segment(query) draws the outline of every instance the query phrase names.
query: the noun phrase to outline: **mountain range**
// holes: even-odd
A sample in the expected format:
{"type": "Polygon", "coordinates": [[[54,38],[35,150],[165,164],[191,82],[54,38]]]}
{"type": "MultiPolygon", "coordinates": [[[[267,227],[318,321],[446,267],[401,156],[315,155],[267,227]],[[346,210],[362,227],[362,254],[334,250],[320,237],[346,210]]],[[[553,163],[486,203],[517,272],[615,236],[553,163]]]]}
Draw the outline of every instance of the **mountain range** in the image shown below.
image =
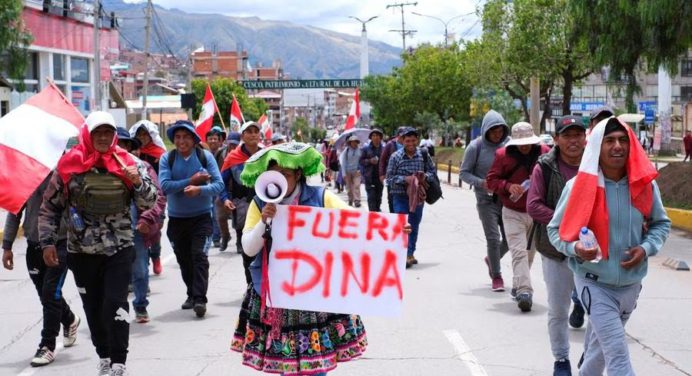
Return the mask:
{"type": "MultiPolygon", "coordinates": [[[[292,78],[359,78],[360,37],[284,21],[263,20],[257,17],[232,17],[219,14],[194,14],[175,9],[167,9],[154,4],[155,11],[150,48],[152,52],[172,53],[183,60],[194,49],[204,46],[206,50],[231,51],[239,49],[248,51],[251,66],[270,66],[275,59],[281,60],[285,74],[292,78]]],[[[121,48],[143,50],[145,37],[145,3],[126,3],[121,0],[103,0],[104,11],[114,12],[119,20],[119,29],[121,36],[121,48]]],[[[380,74],[389,73],[393,67],[400,65],[400,49],[385,43],[369,40],[369,62],[370,74],[380,74]]]]}

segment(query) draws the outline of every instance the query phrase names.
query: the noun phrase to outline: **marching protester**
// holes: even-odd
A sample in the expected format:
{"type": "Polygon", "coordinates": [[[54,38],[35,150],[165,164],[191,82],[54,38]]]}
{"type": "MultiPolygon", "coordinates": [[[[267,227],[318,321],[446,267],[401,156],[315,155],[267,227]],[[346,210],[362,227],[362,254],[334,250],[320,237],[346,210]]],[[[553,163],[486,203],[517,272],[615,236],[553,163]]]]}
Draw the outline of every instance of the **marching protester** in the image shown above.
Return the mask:
{"type": "MultiPolygon", "coordinates": [[[[153,167],[157,175],[159,171],[159,161],[161,157],[167,150],[165,145],[159,133],[158,126],[149,120],[140,120],[133,125],[129,130],[131,137],[137,139],[141,145],[139,149],[139,158],[148,163],[153,167]]],[[[161,250],[161,246],[160,239],[152,244],[148,251],[152,262],[152,267],[154,274],[159,275],[162,273],[162,266],[160,258],[161,250]]],[[[162,213],[161,223],[165,218],[165,213],[162,213]]]]}
{"type": "Polygon", "coordinates": [[[361,207],[361,194],[360,190],[361,180],[361,176],[359,167],[361,152],[359,147],[360,141],[357,136],[353,135],[347,139],[347,147],[342,151],[339,159],[343,177],[345,182],[348,196],[348,204],[357,208],[361,207]]]}
{"type": "Polygon", "coordinates": [[[278,132],[271,137],[271,145],[278,145],[286,142],[286,137],[278,132]]]}
{"type": "Polygon", "coordinates": [[[17,215],[8,212],[5,224],[3,238],[3,265],[5,269],[12,270],[14,266],[12,247],[18,232],[23,217],[24,221],[22,227],[27,240],[26,263],[29,276],[37,291],[42,306],[43,324],[40,341],[36,352],[30,364],[35,367],[44,366],[53,362],[55,358],[56,338],[59,334],[61,323],[63,327],[63,346],[67,348],[73,346],[76,341],[77,331],[81,321],[80,317],[74,314],[62,294],[62,289],[67,273],[67,236],[65,223],[61,223],[57,236],[56,246],[58,253],[59,265],[49,267],[44,263],[42,250],[39,241],[38,219],[40,206],[43,200],[43,195],[52,177],[52,172],[29,198],[23,208],[17,215]]]}
{"type": "Polygon", "coordinates": [[[686,162],[689,158],[692,163],[692,130],[687,130],[685,136],[683,140],[685,155],[683,162],[686,162]]]}
{"type": "MultiPolygon", "coordinates": [[[[157,190],[157,197],[156,204],[150,209],[142,211],[135,204],[131,205],[131,211],[134,234],[134,250],[135,254],[132,271],[132,284],[134,296],[132,303],[135,314],[135,322],[140,323],[146,323],[150,320],[147,308],[149,302],[147,296],[149,289],[149,272],[148,268],[149,250],[155,242],[160,244],[161,232],[166,204],[166,198],[159,186],[157,174],[148,162],[142,161],[146,168],[151,179],[157,190]]],[[[126,150],[135,157],[139,157],[139,149],[141,145],[137,138],[132,138],[129,132],[123,128],[117,128],[118,146],[126,150]]]]}
{"type": "MultiPolygon", "coordinates": [[[[231,235],[228,222],[232,217],[232,211],[228,210],[224,205],[220,194],[214,202],[216,219],[221,237],[219,249],[222,252],[226,250],[231,239],[231,235]]],[[[224,146],[219,149],[215,155],[215,159],[220,171],[224,161],[228,154],[234,150],[240,143],[240,133],[236,132],[230,132],[229,137],[224,141],[224,146]]]]}
{"type": "MultiPolygon", "coordinates": [[[[385,144],[380,158],[379,167],[379,175],[380,181],[384,184],[386,180],[387,171],[389,160],[395,152],[403,148],[402,134],[408,127],[401,126],[397,129],[397,133],[385,144]]],[[[393,200],[391,189],[387,184],[388,189],[387,190],[388,208],[390,213],[394,213],[393,200]]]]}
{"type": "Polygon", "coordinates": [[[161,157],[159,176],[161,187],[168,199],[168,211],[169,219],[167,233],[180,268],[183,281],[186,286],[186,299],[180,308],[185,309],[193,309],[197,317],[202,317],[206,314],[209,262],[205,251],[212,228],[213,197],[219,194],[223,189],[223,184],[216,164],[211,153],[198,147],[201,140],[195,131],[193,124],[188,121],[180,120],[167,130],[167,136],[175,145],[175,149],[161,157]]]}
{"type": "Polygon", "coordinates": [[[251,280],[249,269],[252,258],[243,252],[242,237],[242,231],[245,225],[245,220],[247,213],[248,207],[254,196],[254,190],[243,185],[240,179],[240,175],[248,158],[260,150],[260,129],[257,123],[251,121],[244,123],[240,129],[242,144],[229,153],[222,166],[221,171],[223,181],[225,187],[220,195],[220,199],[226,209],[232,212],[233,223],[236,233],[236,244],[237,252],[242,255],[246,280],[249,284],[251,280]]]}
{"type": "MultiPolygon", "coordinates": [[[[571,369],[569,355],[568,315],[574,288],[573,275],[567,264],[566,256],[556,250],[549,241],[546,227],[552,218],[557,204],[567,181],[576,176],[586,144],[586,130],[580,117],[569,115],[558,120],[555,127],[555,145],[550,151],[539,158],[531,176],[531,184],[527,194],[527,211],[535,223],[535,230],[533,234],[533,241],[537,250],[542,256],[543,277],[547,288],[548,308],[548,330],[554,361],[554,376],[571,376],[571,369]]],[[[582,327],[584,318],[584,310],[578,299],[574,299],[574,309],[569,318],[569,323],[574,327],[582,327]]]]}
{"type": "Polygon", "coordinates": [[[394,213],[408,214],[408,222],[411,226],[411,231],[409,235],[406,264],[407,269],[418,263],[415,254],[420,223],[422,219],[426,190],[433,178],[432,176],[437,173],[435,166],[428,154],[421,151],[418,147],[418,133],[416,129],[407,126],[401,133],[404,148],[395,152],[389,159],[386,176],[388,189],[392,192],[394,213]]]}
{"type": "Polygon", "coordinates": [[[131,209],[133,201],[138,208],[144,210],[152,208],[157,200],[157,192],[145,166],[117,145],[116,126],[112,115],[106,112],[97,111],[90,113],[81,129],[80,142],[61,158],[45,192],[39,216],[39,239],[47,267],[58,267],[61,262],[56,248],[61,220],[66,213],[68,217],[67,264],[72,272],[82,300],[93,344],[100,359],[98,367],[99,375],[125,375],[129,339],[129,305],[127,298],[134,254],[134,236],[131,209]]]}
{"type": "MultiPolygon", "coordinates": [[[[263,312],[261,287],[263,278],[261,257],[256,257],[251,266],[252,279],[245,294],[231,346],[231,350],[243,353],[243,364],[261,371],[286,375],[324,375],[337,367],[337,363],[347,361],[362,355],[367,347],[366,332],[359,316],[353,315],[265,307],[263,312]],[[265,317],[270,317],[270,323],[266,323],[265,317]]],[[[252,187],[259,175],[267,170],[279,171],[287,180],[287,193],[279,204],[286,205],[297,205],[344,209],[349,207],[334,194],[323,187],[311,186],[306,183],[307,176],[316,175],[324,169],[320,153],[308,145],[299,142],[265,148],[246,162],[241,178],[244,185],[252,187]]],[[[276,216],[276,204],[266,203],[256,196],[250,205],[243,233],[244,252],[254,257],[262,250],[264,242],[263,236],[268,222],[276,216]]]]}
{"type": "Polygon", "coordinates": [[[613,109],[608,106],[601,106],[591,111],[590,115],[590,119],[588,128],[586,132],[587,138],[590,133],[597,124],[602,120],[610,117],[614,115],[613,109]]]}
{"type": "MultiPolygon", "coordinates": [[[[206,133],[205,138],[206,143],[215,160],[218,161],[218,155],[220,150],[223,146],[227,134],[218,126],[214,126],[206,133]]],[[[214,247],[218,248],[222,248],[221,246],[222,236],[218,219],[217,221],[216,205],[212,211],[212,242],[214,247]]],[[[216,202],[218,200],[215,196],[212,201],[216,202]]],[[[220,170],[221,164],[220,166],[217,161],[217,166],[220,170]]],[[[224,251],[227,247],[223,247],[224,251]]]]}
{"type": "Polygon", "coordinates": [[[548,227],[550,240],[557,250],[567,256],[577,290],[588,315],[589,322],[584,341],[584,352],[579,363],[579,375],[602,375],[605,369],[608,375],[631,376],[635,374],[632,366],[624,327],[636,307],[643,279],[647,273],[648,259],[660,250],[669,234],[671,223],[662,204],[659,190],[655,180],[657,173],[628,125],[613,117],[601,121],[592,130],[576,177],[566,184],[548,227]]]}
{"type": "Polygon", "coordinates": [[[509,249],[512,257],[513,277],[512,295],[516,295],[519,309],[523,312],[531,312],[532,304],[533,289],[531,285],[530,270],[535,251],[528,246],[528,239],[532,226],[532,219],[526,212],[526,192],[529,187],[530,175],[540,155],[549,151],[548,147],[541,144],[540,138],[535,135],[531,124],[524,122],[520,122],[513,125],[511,131],[511,140],[507,142],[505,147],[497,150],[495,158],[486,178],[488,189],[497,194],[502,203],[502,219],[509,249]]]}
{"type": "Polygon", "coordinates": [[[382,147],[383,132],[378,129],[372,129],[369,135],[370,143],[363,147],[361,151],[360,164],[362,168],[364,176],[363,177],[366,190],[369,211],[380,212],[383,192],[383,184],[380,179],[379,170],[379,161],[382,154],[383,145],[382,147]]]}
{"type": "Polygon", "coordinates": [[[329,172],[330,179],[334,182],[334,186],[339,194],[343,191],[342,183],[339,178],[340,163],[338,157],[336,148],[334,145],[334,141],[333,139],[329,141],[328,149],[325,151],[326,155],[326,160],[329,172]]]}
{"type": "Polygon", "coordinates": [[[475,194],[477,211],[482,225],[486,241],[487,253],[484,259],[488,269],[493,291],[504,291],[504,281],[502,277],[500,260],[508,251],[507,241],[502,220],[502,203],[498,196],[488,189],[486,176],[495,159],[496,151],[504,146],[509,138],[509,128],[501,114],[491,109],[484,116],[481,127],[481,136],[471,142],[465,151],[460,171],[461,179],[472,186],[475,194]]]}

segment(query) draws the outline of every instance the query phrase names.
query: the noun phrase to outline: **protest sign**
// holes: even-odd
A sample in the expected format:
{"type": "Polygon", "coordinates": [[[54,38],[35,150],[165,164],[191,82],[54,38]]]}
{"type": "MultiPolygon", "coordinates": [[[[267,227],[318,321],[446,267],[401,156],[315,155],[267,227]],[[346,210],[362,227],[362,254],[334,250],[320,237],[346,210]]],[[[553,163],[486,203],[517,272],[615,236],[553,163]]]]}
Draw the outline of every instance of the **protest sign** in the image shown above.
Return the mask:
{"type": "Polygon", "coordinates": [[[408,236],[403,229],[406,223],[406,215],[360,211],[349,209],[329,209],[317,207],[277,205],[277,212],[272,224],[273,243],[268,268],[271,303],[272,307],[339,313],[351,313],[367,315],[395,316],[400,314],[403,297],[402,281],[404,273],[408,236]]]}

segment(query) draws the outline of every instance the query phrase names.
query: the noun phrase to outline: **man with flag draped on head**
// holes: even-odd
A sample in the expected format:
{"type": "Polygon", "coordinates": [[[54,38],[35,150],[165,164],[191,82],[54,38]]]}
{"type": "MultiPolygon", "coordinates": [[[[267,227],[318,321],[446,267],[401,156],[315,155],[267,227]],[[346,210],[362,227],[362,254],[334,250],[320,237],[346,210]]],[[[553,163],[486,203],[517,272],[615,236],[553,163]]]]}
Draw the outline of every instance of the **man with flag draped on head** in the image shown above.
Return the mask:
{"type": "Polygon", "coordinates": [[[554,247],[569,258],[569,266],[574,274],[575,286],[589,318],[582,359],[579,364],[579,375],[602,375],[605,367],[609,375],[629,376],[635,374],[631,364],[624,327],[636,306],[643,279],[647,273],[648,257],[655,255],[662,247],[670,230],[671,222],[666,214],[655,179],[657,174],[631,128],[616,118],[610,117],[598,123],[592,130],[576,177],[568,182],[557,205],[554,216],[548,226],[548,234],[554,247]],[[579,233],[586,229],[593,230],[597,243],[595,247],[588,247],[579,240],[579,233]]]}
{"type": "Polygon", "coordinates": [[[100,375],[124,375],[128,349],[129,335],[129,304],[127,298],[134,255],[134,234],[130,207],[133,202],[142,211],[153,207],[157,198],[157,190],[143,164],[117,145],[116,126],[113,117],[108,112],[96,111],[90,114],[81,130],[79,143],[59,160],[56,173],[52,177],[45,193],[39,216],[39,239],[43,252],[43,257],[48,267],[56,267],[60,263],[56,248],[60,223],[64,215],[68,215],[68,266],[73,272],[75,281],[82,300],[93,344],[100,359],[98,367],[100,375]]]}

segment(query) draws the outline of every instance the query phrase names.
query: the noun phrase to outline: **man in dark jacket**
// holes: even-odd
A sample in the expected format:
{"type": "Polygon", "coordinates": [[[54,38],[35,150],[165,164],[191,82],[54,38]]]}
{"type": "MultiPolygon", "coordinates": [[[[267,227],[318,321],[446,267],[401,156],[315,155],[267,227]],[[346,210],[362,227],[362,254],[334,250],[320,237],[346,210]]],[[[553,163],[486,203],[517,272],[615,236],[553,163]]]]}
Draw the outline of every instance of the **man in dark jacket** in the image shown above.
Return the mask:
{"type": "MultiPolygon", "coordinates": [[[[569,353],[568,317],[570,302],[574,289],[574,276],[567,263],[566,256],[556,250],[549,241],[546,227],[552,218],[555,208],[567,181],[576,176],[586,144],[586,130],[580,117],[570,115],[559,119],[556,125],[555,147],[540,157],[532,173],[530,186],[527,196],[527,211],[536,224],[533,239],[536,249],[542,256],[543,275],[548,294],[548,327],[552,352],[555,360],[554,367],[554,376],[571,376],[569,353]]],[[[575,309],[569,319],[570,324],[575,327],[582,327],[584,319],[584,310],[579,301],[575,299],[575,309]]]]}
{"type": "Polygon", "coordinates": [[[483,118],[480,137],[472,141],[466,149],[460,171],[462,180],[473,187],[477,202],[476,207],[482,224],[487,246],[487,254],[485,260],[492,283],[492,290],[500,292],[505,290],[504,281],[502,277],[500,260],[508,250],[507,244],[502,221],[502,204],[497,195],[488,190],[486,178],[487,173],[495,159],[495,153],[498,149],[502,148],[509,138],[509,128],[506,124],[501,114],[491,109],[483,118]]]}
{"type": "Polygon", "coordinates": [[[368,207],[370,211],[381,212],[381,204],[383,192],[383,184],[380,179],[379,168],[379,160],[382,154],[382,146],[383,132],[378,129],[373,129],[369,135],[370,143],[362,148],[360,163],[364,172],[364,181],[366,188],[368,203],[368,207]]]}
{"type": "MultiPolygon", "coordinates": [[[[379,163],[379,179],[384,184],[387,177],[388,162],[392,155],[397,151],[403,148],[403,132],[410,127],[401,126],[397,130],[396,135],[389,140],[385,145],[382,152],[379,163]]],[[[392,188],[388,186],[387,193],[389,212],[394,213],[395,211],[393,205],[393,197],[391,191],[392,188]]]]}

